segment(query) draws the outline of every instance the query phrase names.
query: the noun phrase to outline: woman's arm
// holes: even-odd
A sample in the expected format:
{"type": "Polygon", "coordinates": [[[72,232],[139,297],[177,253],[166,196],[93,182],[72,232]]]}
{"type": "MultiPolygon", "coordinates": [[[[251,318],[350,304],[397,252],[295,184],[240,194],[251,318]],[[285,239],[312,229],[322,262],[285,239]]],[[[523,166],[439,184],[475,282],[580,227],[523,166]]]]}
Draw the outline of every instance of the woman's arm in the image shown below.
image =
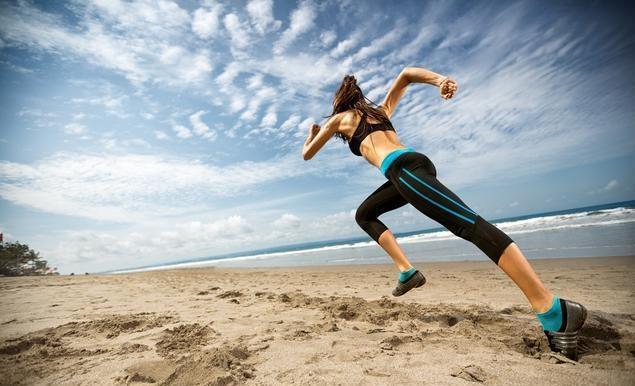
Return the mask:
{"type": "Polygon", "coordinates": [[[342,113],[338,113],[329,119],[322,128],[316,124],[312,124],[309,135],[305,141],[303,148],[302,155],[304,160],[308,160],[312,158],[337,131],[342,119],[342,113]]]}
{"type": "Polygon", "coordinates": [[[406,79],[411,83],[425,83],[433,85],[437,87],[441,85],[441,81],[446,78],[439,74],[421,67],[405,67],[404,71],[406,79]]]}
{"type": "Polygon", "coordinates": [[[406,79],[412,83],[426,83],[440,88],[441,95],[443,99],[448,99],[452,98],[458,89],[458,86],[455,81],[447,77],[421,67],[408,67],[404,70],[406,79]]]}
{"type": "Polygon", "coordinates": [[[426,83],[440,87],[441,95],[442,99],[451,99],[458,88],[455,81],[436,73],[426,69],[418,67],[407,67],[402,70],[393,83],[384,100],[380,105],[384,110],[390,119],[397,104],[405,92],[407,87],[411,83],[426,83]]]}

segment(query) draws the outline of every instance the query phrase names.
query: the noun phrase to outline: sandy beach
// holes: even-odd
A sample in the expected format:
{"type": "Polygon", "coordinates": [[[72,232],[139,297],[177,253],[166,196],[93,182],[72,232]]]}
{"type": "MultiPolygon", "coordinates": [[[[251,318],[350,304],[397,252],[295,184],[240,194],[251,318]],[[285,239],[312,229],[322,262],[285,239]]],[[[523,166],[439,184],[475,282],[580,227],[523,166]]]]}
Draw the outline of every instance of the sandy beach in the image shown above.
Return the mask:
{"type": "Polygon", "coordinates": [[[542,331],[523,295],[505,274],[489,261],[417,264],[429,281],[424,286],[396,299],[390,293],[396,281],[396,271],[393,265],[358,265],[263,269],[235,269],[201,268],[112,275],[0,278],[0,382],[4,385],[118,385],[130,384],[199,385],[312,385],[464,385],[478,383],[497,385],[517,384],[522,385],[635,385],[635,257],[531,260],[534,268],[555,294],[584,303],[590,311],[581,339],[581,356],[578,363],[550,353],[542,331]]]}

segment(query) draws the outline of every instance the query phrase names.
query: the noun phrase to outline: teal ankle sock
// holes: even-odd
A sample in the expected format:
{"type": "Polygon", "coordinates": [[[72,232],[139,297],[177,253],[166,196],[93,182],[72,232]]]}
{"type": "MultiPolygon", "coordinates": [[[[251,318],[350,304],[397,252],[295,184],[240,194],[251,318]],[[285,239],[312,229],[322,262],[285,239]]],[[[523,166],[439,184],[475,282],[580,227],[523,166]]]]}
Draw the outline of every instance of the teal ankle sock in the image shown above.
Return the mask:
{"type": "Polygon", "coordinates": [[[563,320],[563,316],[559,298],[554,295],[553,302],[549,310],[543,313],[535,313],[542,326],[544,331],[557,331],[561,328],[563,320]]]}
{"type": "Polygon", "coordinates": [[[403,283],[404,282],[406,282],[409,278],[413,276],[417,270],[413,267],[412,267],[406,271],[400,272],[399,277],[399,281],[403,283]]]}

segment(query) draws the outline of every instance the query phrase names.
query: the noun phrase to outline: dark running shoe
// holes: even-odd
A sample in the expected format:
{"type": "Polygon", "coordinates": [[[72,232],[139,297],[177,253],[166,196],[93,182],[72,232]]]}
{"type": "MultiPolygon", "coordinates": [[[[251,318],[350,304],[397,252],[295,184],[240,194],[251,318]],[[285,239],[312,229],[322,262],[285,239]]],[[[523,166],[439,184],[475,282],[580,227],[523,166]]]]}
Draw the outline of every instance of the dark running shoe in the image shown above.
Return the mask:
{"type": "Polygon", "coordinates": [[[578,335],[587,317],[587,311],[585,307],[578,303],[573,301],[560,298],[560,304],[562,308],[563,324],[559,331],[544,331],[547,337],[551,351],[559,352],[568,358],[577,361],[578,355],[578,335]]]}
{"type": "Polygon", "coordinates": [[[409,279],[405,282],[398,281],[396,288],[392,290],[392,295],[397,297],[398,296],[402,296],[413,288],[416,288],[421,286],[426,283],[426,279],[421,272],[417,270],[409,279]]]}

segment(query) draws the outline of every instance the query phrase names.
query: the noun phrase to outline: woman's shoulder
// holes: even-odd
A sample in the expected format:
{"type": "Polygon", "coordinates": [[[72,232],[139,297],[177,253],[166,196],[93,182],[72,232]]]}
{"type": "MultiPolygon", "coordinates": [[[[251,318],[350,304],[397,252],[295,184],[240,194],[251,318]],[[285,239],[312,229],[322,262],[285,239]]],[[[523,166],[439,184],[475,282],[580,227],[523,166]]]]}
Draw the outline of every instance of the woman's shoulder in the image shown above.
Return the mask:
{"type": "Polygon", "coordinates": [[[350,109],[345,111],[344,111],[337,114],[340,121],[341,122],[347,124],[353,124],[361,119],[362,113],[362,112],[356,109],[350,109]]]}

